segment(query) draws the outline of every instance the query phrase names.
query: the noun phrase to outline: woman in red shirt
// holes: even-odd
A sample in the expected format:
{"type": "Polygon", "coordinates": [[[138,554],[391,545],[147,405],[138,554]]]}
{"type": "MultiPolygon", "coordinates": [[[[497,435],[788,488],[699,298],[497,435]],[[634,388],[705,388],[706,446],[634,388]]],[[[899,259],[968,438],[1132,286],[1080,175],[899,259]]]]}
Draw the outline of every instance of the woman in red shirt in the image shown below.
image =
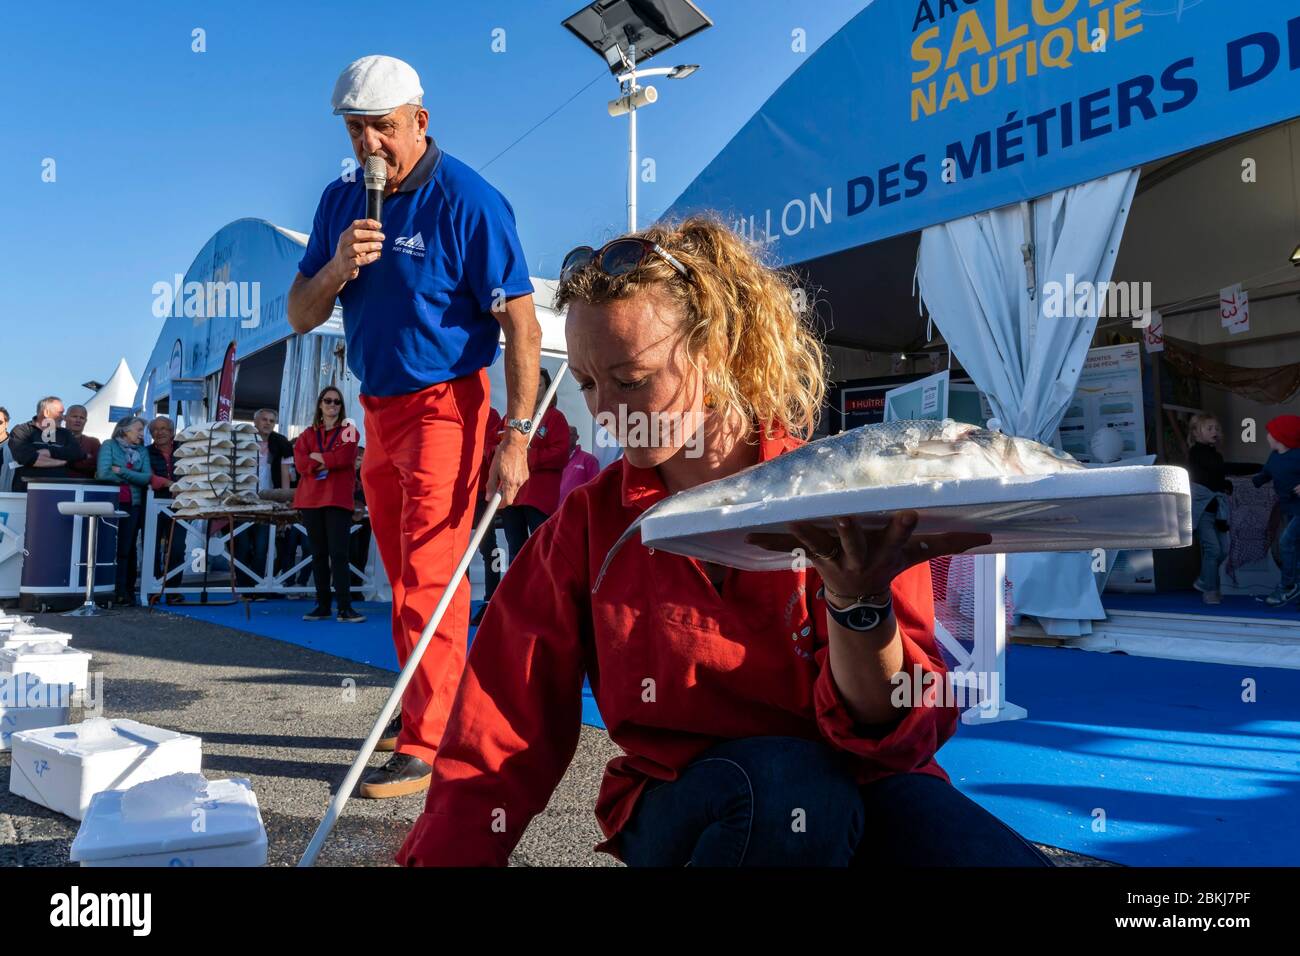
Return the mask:
{"type": "Polygon", "coordinates": [[[299,511],[311,545],[313,570],[317,595],[317,606],[302,619],[311,621],[324,620],[331,616],[330,584],[332,580],[338,607],[338,622],[353,623],[364,621],[365,617],[352,609],[350,593],[349,543],[356,479],[355,468],[358,446],[355,426],[346,421],[342,392],[329,385],[319,394],[313,425],[299,436],[294,445],[294,462],[300,478],[292,502],[299,511]]]}
{"type": "Polygon", "coordinates": [[[597,589],[597,574],[616,539],[644,510],[673,493],[729,474],[798,446],[812,429],[824,396],[824,350],[798,312],[786,278],[763,267],[740,237],[713,220],[696,218],[569,254],[562,272],[557,307],[565,308],[570,367],[593,415],[616,424],[625,459],[574,491],[526,543],[504,579],[479,628],[433,769],[426,806],[397,857],[408,865],[504,865],[533,816],[544,809],[578,745],[584,673],[619,755],[607,766],[595,811],[607,839],[598,848],[634,865],[814,865],[928,863],[1043,865],[1045,856],[953,787],[933,757],[957,724],[957,708],[932,691],[946,669],[934,639],[929,558],[968,549],[986,535],[914,536],[915,513],[900,513],[879,533],[842,521],[834,533],[801,526],[797,538],[759,542],[792,553],[790,570],[754,574],[628,543],[615,555],[597,589]],[[899,688],[933,688],[910,700],[899,688]]]}

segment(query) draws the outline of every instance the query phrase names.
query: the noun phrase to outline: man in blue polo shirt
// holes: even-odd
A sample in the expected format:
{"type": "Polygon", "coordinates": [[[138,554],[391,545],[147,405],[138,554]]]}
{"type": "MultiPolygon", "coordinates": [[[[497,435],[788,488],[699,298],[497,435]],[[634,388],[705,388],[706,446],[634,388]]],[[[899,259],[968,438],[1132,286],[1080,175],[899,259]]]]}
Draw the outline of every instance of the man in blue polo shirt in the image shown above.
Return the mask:
{"type": "MultiPolygon", "coordinates": [[[[532,300],[532,286],[509,202],[472,169],[440,149],[430,137],[418,74],[406,63],[387,56],[366,56],[350,64],[338,79],[333,98],[334,113],[343,117],[360,168],[368,156],[382,157],[388,170],[382,223],[366,218],[364,179],[355,170],[325,187],[287,305],[294,331],[305,333],[327,321],[336,298],[342,302],[348,365],[360,381],[368,447],[361,472],[373,531],[393,592],[393,634],[399,662],[404,665],[469,543],[489,404],[487,368],[498,356],[498,338],[504,330],[508,425],[490,466],[487,494],[500,488],[507,506],[528,477],[526,450],[538,380],[541,335],[532,300]]],[[[396,753],[362,780],[360,795],[379,799],[427,789],[432,763],[464,665],[469,615],[469,584],[463,580],[404,696],[402,711],[380,744],[396,753]]]]}

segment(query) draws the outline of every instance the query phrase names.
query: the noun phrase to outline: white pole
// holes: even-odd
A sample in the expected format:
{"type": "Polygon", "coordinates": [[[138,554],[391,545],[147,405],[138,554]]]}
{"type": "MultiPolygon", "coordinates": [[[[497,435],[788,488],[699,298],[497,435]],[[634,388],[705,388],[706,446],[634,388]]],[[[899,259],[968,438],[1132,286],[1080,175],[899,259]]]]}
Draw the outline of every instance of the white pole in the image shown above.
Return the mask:
{"type": "Polygon", "coordinates": [[[975,555],[975,589],[974,643],[971,668],[979,691],[979,704],[968,708],[962,715],[963,724],[989,723],[1021,719],[1028,715],[1025,709],[1006,700],[1005,691],[1007,646],[1005,588],[1006,555],[999,553],[975,555]]]}
{"type": "MultiPolygon", "coordinates": [[[[449,583],[398,678],[371,731],[343,781],[336,792],[326,813],[298,865],[305,868],[313,865],[324,843],[343,810],[385,728],[400,705],[403,693],[412,678],[474,555],[487,529],[491,526],[502,497],[499,489],[489,502],[449,583]]],[[[552,402],[560,381],[568,368],[566,360],[558,370],[535,413],[534,421],[539,422],[552,402]]],[[[536,433],[534,428],[528,435],[528,445],[536,433]]]]}
{"type": "Polygon", "coordinates": [[[636,53],[634,44],[629,46],[629,72],[631,76],[628,87],[629,115],[629,128],[628,151],[629,158],[628,177],[628,233],[636,232],[637,208],[637,118],[634,98],[638,88],[635,72],[636,53]]]}

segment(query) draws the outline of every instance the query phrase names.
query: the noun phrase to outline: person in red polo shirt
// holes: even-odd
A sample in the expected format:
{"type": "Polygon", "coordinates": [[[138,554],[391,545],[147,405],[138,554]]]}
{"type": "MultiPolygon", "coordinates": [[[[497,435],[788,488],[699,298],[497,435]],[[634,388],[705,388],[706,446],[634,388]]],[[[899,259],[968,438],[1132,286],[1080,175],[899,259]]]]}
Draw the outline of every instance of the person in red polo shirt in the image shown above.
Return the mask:
{"type": "Polygon", "coordinates": [[[503,865],[564,774],[579,740],[584,674],[612,739],[623,752],[607,765],[595,812],[607,839],[598,847],[632,865],[1045,864],[1047,857],[950,785],[934,754],[957,727],[958,711],[947,696],[896,697],[896,674],[924,687],[945,676],[945,664],[935,642],[929,559],[987,542],[987,534],[913,536],[916,512],[899,513],[883,531],[866,532],[846,518],[833,532],[798,526],[792,539],[763,538],[758,543],[793,554],[789,570],[756,574],[627,543],[599,573],[615,541],[643,511],[672,494],[786,452],[812,431],[825,391],[824,353],[781,276],[764,268],[741,237],[712,219],[690,219],[676,227],[658,226],[595,250],[583,246],[566,257],[559,291],[573,376],[596,419],[617,421],[625,459],[572,492],[528,541],[508,570],[477,633],[438,753],[425,807],[396,858],[406,865],[503,865]],[[652,416],[664,428],[638,427],[652,416]]]}
{"type": "MultiPolygon", "coordinates": [[[[506,537],[510,562],[515,559],[527,538],[557,509],[560,498],[559,489],[563,469],[568,457],[569,429],[567,419],[553,403],[544,415],[528,450],[529,478],[517,495],[514,504],[501,510],[501,524],[506,537]]],[[[550,373],[544,368],[539,370],[538,406],[550,385],[550,373]]]]}
{"type": "Polygon", "coordinates": [[[338,609],[337,621],[356,624],[366,618],[351,607],[349,556],[351,520],[354,505],[358,446],[356,428],[347,422],[343,396],[338,388],[328,385],[319,395],[312,426],[303,432],[294,444],[294,463],[300,477],[292,502],[299,511],[312,548],[312,565],[317,597],[316,606],[302,618],[308,621],[327,620],[331,615],[331,580],[338,609]]]}

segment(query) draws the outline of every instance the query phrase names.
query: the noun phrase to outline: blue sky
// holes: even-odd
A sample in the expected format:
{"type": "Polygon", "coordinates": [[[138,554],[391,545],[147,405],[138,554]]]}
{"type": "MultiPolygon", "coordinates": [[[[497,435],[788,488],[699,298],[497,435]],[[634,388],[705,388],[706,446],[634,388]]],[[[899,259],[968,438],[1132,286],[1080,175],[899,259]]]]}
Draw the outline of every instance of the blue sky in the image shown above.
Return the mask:
{"type": "MultiPolygon", "coordinates": [[[[364,5],[338,2],[160,2],[7,4],[0,42],[0,78],[10,94],[4,136],[7,159],[0,183],[9,240],[0,259],[0,402],[21,422],[41,395],[54,392],[73,402],[89,397],[80,382],[107,378],[123,355],[138,376],[156,339],[160,322],[151,315],[152,284],[185,270],[211,233],[234,219],[252,215],[307,232],[321,190],[351,152],[340,119],[332,116],[328,98],[341,67],[358,56],[380,52],[406,59],[421,73],[433,134],[441,146],[478,169],[590,81],[596,81],[541,127],[482,171],[513,203],[532,274],[554,277],[563,254],[574,245],[616,235],[625,226],[626,119],[610,120],[604,106],[618,91],[602,62],[559,25],[583,0],[425,0],[389,7],[396,15],[360,15],[364,5]],[[206,52],[191,51],[195,27],[206,31],[206,52]],[[492,52],[493,30],[504,29],[506,52],[492,52]],[[55,182],[41,181],[46,158],[55,160],[55,182]]],[[[699,63],[704,68],[686,81],[655,80],[661,99],[639,116],[639,152],[655,159],[657,180],[639,185],[640,222],[646,223],[662,212],[805,58],[863,7],[867,0],[698,0],[716,26],[647,64],[699,63]],[[791,51],[793,30],[805,30],[807,53],[791,51]]]]}

